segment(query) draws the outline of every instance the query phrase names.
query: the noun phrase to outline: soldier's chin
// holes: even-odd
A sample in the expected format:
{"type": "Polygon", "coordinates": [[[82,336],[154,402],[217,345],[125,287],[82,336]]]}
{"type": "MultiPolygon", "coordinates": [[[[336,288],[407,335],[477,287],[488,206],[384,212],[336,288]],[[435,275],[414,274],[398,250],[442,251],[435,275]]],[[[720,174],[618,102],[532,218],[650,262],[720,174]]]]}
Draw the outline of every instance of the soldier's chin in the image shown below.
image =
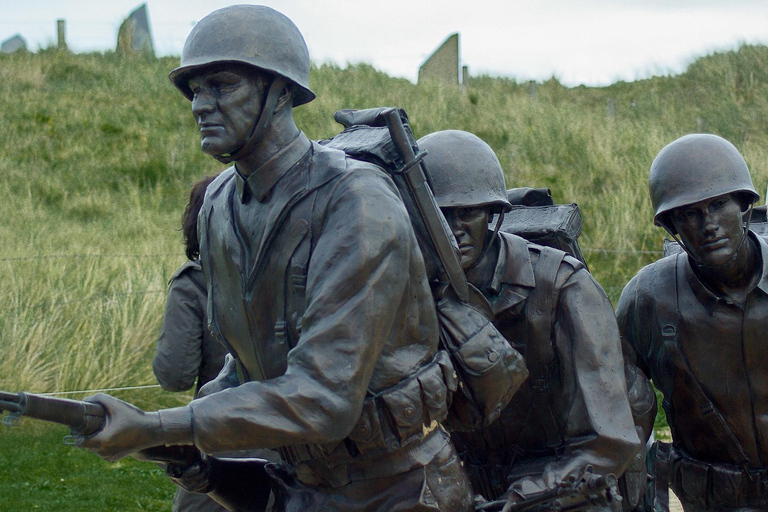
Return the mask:
{"type": "Polygon", "coordinates": [[[203,138],[201,141],[201,148],[202,152],[208,155],[213,156],[220,156],[229,153],[225,150],[220,145],[215,142],[207,138],[203,138]]]}
{"type": "Polygon", "coordinates": [[[724,247],[709,251],[700,249],[697,255],[699,261],[708,266],[717,267],[729,262],[733,256],[733,252],[730,247],[724,247]]]}

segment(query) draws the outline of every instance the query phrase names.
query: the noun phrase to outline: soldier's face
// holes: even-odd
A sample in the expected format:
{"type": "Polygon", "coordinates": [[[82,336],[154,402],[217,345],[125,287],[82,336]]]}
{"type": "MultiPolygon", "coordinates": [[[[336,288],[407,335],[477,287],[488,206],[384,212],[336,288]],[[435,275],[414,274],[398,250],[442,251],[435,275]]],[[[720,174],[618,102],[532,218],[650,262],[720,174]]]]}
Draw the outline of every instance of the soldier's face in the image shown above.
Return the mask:
{"type": "Polygon", "coordinates": [[[265,87],[265,81],[262,76],[247,66],[237,65],[207,67],[189,79],[188,84],[193,93],[192,110],[200,132],[202,151],[210,155],[223,155],[232,153],[239,148],[247,141],[260,114],[265,87]]]}
{"type": "Polygon", "coordinates": [[[740,245],[743,231],[744,214],[741,201],[732,194],[727,194],[674,209],[671,214],[671,221],[684,244],[697,260],[706,265],[718,266],[728,262],[740,245]]]}
{"type": "Polygon", "coordinates": [[[449,225],[458,244],[460,252],[462,269],[466,270],[472,267],[482,254],[487,236],[490,213],[488,208],[444,208],[442,211],[449,225]]]}

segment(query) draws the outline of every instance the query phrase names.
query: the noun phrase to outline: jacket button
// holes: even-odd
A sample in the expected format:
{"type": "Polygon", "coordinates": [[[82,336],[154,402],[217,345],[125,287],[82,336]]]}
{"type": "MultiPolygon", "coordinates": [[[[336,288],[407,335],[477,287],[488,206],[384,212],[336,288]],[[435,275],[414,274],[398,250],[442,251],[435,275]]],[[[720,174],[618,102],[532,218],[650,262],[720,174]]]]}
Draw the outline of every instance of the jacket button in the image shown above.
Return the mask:
{"type": "Polygon", "coordinates": [[[362,435],[367,435],[368,433],[368,429],[367,425],[359,425],[357,428],[358,433],[362,435]]]}
{"type": "Polygon", "coordinates": [[[444,398],[444,394],[442,390],[440,391],[438,391],[435,396],[437,400],[442,401],[444,398]]]}
{"type": "Polygon", "coordinates": [[[414,415],[414,409],[411,407],[406,407],[404,411],[404,415],[406,419],[411,419],[414,415]]]}
{"type": "Polygon", "coordinates": [[[488,354],[488,360],[493,363],[494,362],[496,362],[499,358],[499,357],[498,353],[494,351],[490,351],[488,354]]]}

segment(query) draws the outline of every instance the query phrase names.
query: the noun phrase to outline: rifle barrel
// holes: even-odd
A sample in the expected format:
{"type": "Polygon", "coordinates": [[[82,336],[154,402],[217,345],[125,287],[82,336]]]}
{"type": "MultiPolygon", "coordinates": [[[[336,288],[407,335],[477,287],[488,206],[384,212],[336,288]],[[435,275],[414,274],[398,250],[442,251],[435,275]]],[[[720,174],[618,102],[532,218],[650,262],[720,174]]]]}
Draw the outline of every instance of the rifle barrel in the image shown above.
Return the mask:
{"type": "Polygon", "coordinates": [[[423,162],[416,162],[417,158],[409,141],[397,109],[392,108],[383,114],[393,141],[399,153],[403,157],[406,169],[411,168],[405,173],[410,188],[431,238],[449,282],[460,300],[465,303],[469,301],[469,290],[464,272],[450,242],[452,235],[448,229],[440,211],[436,206],[431,190],[428,186],[423,162]]]}
{"type": "Polygon", "coordinates": [[[29,393],[10,393],[0,391],[0,411],[5,411],[17,416],[24,416],[44,421],[52,422],[68,426],[74,431],[85,436],[95,433],[101,429],[105,420],[105,410],[100,404],[96,403],[37,395],[29,393]]]}
{"type": "Polygon", "coordinates": [[[20,409],[20,401],[21,399],[18,393],[12,393],[8,392],[0,391],[0,413],[4,412],[8,412],[12,414],[17,414],[20,409]]]}

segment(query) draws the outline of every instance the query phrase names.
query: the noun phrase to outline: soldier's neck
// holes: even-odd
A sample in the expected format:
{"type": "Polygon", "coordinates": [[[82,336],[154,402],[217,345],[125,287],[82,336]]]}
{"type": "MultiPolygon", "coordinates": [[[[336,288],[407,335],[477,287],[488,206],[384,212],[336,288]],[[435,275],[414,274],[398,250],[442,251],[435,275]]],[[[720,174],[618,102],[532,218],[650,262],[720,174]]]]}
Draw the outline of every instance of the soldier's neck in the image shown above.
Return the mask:
{"type": "Polygon", "coordinates": [[[243,176],[247,177],[255,171],[281,150],[293,142],[299,133],[299,129],[294,125],[292,116],[282,116],[276,112],[270,125],[265,132],[262,138],[247,155],[244,155],[235,162],[237,169],[243,176]]]}

